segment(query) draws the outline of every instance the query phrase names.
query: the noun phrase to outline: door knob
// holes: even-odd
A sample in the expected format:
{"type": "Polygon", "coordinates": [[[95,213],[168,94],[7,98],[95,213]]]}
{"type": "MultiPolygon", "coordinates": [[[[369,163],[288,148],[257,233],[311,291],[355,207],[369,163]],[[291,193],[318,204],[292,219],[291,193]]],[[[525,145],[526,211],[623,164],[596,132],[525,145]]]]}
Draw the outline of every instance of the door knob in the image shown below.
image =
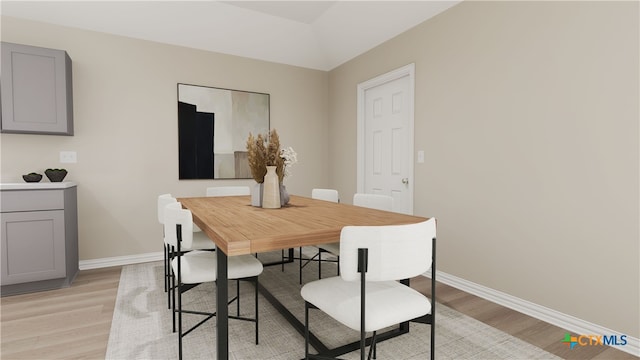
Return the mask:
{"type": "Polygon", "coordinates": [[[409,182],[408,178],[403,178],[402,181],[402,183],[406,185],[406,184],[410,183],[409,182]]]}

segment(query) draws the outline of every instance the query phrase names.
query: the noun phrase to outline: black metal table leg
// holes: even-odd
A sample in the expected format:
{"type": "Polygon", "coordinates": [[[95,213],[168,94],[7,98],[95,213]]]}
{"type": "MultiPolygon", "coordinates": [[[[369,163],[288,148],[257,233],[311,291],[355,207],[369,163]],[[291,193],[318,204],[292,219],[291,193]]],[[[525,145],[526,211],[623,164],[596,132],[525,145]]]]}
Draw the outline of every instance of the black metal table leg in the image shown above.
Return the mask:
{"type": "Polygon", "coordinates": [[[217,254],[217,277],[216,288],[217,292],[216,296],[217,326],[217,360],[229,360],[228,323],[228,306],[227,302],[228,296],[228,274],[227,263],[228,257],[219,247],[216,252],[217,254]]]}

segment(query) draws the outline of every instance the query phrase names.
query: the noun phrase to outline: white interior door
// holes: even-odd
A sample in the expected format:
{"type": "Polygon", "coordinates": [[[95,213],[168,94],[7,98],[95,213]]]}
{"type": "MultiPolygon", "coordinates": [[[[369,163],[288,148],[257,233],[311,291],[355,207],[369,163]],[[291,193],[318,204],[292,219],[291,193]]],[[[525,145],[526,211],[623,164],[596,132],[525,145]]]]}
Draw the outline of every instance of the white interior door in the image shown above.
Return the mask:
{"type": "Polygon", "coordinates": [[[414,65],[411,64],[358,85],[358,192],[391,195],[394,199],[394,211],[413,215],[413,141],[414,65]]]}

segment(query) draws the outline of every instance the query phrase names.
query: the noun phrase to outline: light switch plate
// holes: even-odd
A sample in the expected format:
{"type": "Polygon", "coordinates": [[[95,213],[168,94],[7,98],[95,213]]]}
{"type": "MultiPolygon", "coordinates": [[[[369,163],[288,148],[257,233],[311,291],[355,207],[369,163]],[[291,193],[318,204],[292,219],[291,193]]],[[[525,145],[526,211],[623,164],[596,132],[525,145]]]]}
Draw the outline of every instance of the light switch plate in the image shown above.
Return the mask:
{"type": "Polygon", "coordinates": [[[425,151],[422,150],[418,151],[417,156],[417,162],[420,163],[424,163],[424,152],[425,151]]]}
{"type": "Polygon", "coordinates": [[[74,151],[61,151],[60,154],[60,163],[77,163],[77,153],[74,151]]]}

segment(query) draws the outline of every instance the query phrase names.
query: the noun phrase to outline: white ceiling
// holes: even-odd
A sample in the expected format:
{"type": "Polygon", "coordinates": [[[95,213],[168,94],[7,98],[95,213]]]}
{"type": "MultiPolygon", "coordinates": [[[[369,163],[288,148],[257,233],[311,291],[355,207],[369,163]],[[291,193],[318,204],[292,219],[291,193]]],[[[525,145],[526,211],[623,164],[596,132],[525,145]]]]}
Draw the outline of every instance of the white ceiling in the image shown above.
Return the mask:
{"type": "Polygon", "coordinates": [[[224,1],[2,1],[0,11],[4,15],[148,40],[321,70],[330,70],[455,5],[461,1],[224,1]]]}

